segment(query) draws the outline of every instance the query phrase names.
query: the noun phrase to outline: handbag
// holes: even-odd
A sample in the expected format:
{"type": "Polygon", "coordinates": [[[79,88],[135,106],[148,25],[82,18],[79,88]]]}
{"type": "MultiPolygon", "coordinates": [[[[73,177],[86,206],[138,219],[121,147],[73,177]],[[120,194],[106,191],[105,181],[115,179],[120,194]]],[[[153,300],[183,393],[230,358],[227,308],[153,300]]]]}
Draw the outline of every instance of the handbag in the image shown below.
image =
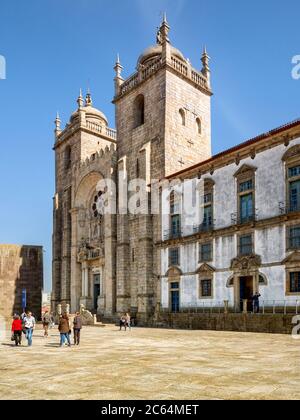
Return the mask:
{"type": "Polygon", "coordinates": [[[11,336],[11,341],[15,341],[15,336],[13,332],[11,336]]]}

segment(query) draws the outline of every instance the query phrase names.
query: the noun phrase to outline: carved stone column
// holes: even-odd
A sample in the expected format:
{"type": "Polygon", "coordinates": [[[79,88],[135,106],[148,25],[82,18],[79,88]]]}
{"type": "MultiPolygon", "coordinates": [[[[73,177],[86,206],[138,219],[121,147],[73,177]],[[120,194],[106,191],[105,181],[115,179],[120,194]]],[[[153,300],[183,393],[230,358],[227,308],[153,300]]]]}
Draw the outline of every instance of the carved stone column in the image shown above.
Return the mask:
{"type": "Polygon", "coordinates": [[[82,297],[86,296],[85,295],[85,271],[82,265],[82,297]]]}
{"type": "Polygon", "coordinates": [[[81,266],[78,260],[78,225],[79,209],[75,208],[70,211],[71,215],[72,231],[71,242],[72,240],[71,253],[71,292],[70,290],[71,297],[71,312],[74,313],[78,310],[79,306],[79,301],[81,294],[81,266]]]}
{"type": "Polygon", "coordinates": [[[89,296],[89,269],[87,266],[85,269],[85,292],[84,296],[88,298],[89,296]]]}

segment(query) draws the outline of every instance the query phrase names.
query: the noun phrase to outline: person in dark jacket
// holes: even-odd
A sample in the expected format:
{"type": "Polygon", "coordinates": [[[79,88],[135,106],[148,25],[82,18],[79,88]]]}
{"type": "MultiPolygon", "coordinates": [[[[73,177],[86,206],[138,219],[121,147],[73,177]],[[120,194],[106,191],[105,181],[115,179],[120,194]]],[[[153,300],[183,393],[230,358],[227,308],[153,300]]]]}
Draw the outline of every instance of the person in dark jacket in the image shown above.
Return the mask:
{"type": "Polygon", "coordinates": [[[125,331],[127,330],[126,315],[122,315],[120,319],[120,332],[124,326],[125,331]]]}
{"type": "Polygon", "coordinates": [[[66,343],[64,342],[67,341],[69,347],[71,347],[70,336],[70,328],[69,319],[67,314],[65,314],[60,318],[58,327],[60,334],[60,347],[64,347],[62,346],[66,343]]]}
{"type": "Polygon", "coordinates": [[[80,343],[80,337],[83,324],[82,323],[82,319],[79,312],[77,312],[73,322],[74,340],[74,345],[79,345],[80,343]]]}
{"type": "Polygon", "coordinates": [[[18,315],[15,315],[12,324],[12,332],[14,336],[15,344],[17,346],[21,345],[22,339],[22,331],[23,327],[22,325],[22,321],[18,315]]]}
{"type": "Polygon", "coordinates": [[[252,296],[253,308],[254,313],[259,313],[260,309],[259,297],[260,299],[261,295],[258,293],[260,292],[257,292],[252,296]]]}

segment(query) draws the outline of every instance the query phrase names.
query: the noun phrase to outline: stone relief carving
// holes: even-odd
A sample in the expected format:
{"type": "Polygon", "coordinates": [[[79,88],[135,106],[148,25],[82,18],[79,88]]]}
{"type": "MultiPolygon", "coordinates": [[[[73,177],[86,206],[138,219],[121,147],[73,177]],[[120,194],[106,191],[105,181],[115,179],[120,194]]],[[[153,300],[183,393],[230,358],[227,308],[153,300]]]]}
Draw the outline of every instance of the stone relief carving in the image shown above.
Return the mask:
{"type": "Polygon", "coordinates": [[[237,271],[248,270],[255,269],[260,267],[262,262],[260,256],[258,255],[251,255],[249,256],[244,256],[238,257],[233,259],[231,265],[231,269],[237,271]]]}

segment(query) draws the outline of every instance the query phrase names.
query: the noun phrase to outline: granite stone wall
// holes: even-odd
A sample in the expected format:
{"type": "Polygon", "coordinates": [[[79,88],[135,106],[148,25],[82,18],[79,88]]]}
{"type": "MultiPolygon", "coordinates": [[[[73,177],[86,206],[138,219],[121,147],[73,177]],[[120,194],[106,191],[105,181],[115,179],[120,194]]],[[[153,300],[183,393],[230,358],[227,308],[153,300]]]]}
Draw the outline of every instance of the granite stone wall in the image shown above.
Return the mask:
{"type": "Polygon", "coordinates": [[[4,245],[0,245],[0,315],[5,318],[9,318],[16,312],[21,314],[22,308],[22,290],[26,289],[27,297],[27,309],[33,312],[38,319],[41,317],[42,296],[43,282],[43,248],[39,246],[4,245]]]}

